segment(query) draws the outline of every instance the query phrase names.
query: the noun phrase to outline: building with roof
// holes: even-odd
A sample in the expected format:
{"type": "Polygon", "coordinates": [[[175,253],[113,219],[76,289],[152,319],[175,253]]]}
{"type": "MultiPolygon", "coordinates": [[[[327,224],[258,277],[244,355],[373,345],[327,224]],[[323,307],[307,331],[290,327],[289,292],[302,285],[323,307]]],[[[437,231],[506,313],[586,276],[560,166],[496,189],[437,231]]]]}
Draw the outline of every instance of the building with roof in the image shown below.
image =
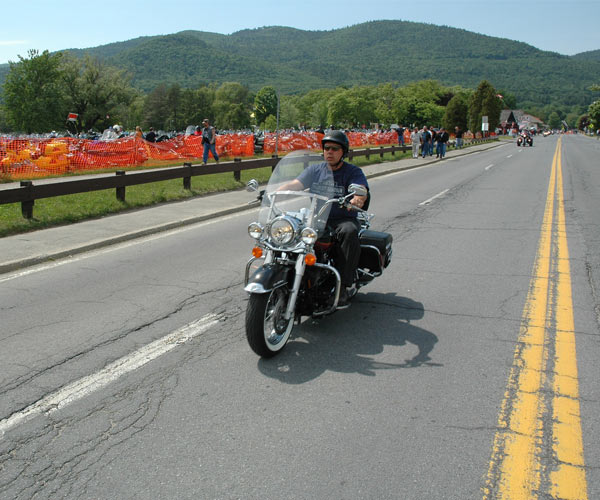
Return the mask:
{"type": "Polygon", "coordinates": [[[523,129],[534,129],[537,131],[547,128],[546,124],[539,118],[526,113],[522,110],[502,110],[500,116],[500,127],[507,131],[514,129],[516,124],[520,130],[523,129]]]}

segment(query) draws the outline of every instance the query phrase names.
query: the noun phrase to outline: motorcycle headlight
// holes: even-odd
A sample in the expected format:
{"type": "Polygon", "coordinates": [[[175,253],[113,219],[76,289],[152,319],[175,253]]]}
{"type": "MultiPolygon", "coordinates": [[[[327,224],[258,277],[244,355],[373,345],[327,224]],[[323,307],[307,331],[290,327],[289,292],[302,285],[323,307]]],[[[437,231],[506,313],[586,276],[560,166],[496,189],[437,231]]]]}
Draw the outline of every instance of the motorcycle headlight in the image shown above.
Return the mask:
{"type": "Polygon", "coordinates": [[[263,233],[263,228],[259,223],[255,222],[252,223],[248,225],[248,233],[251,238],[258,240],[260,239],[263,233]]]}
{"type": "Polygon", "coordinates": [[[282,245],[286,245],[293,241],[295,234],[295,229],[294,225],[290,219],[283,217],[274,220],[271,224],[269,228],[269,235],[272,240],[275,244],[282,245]]]}
{"type": "Polygon", "coordinates": [[[301,236],[301,238],[304,243],[310,245],[314,244],[317,240],[318,236],[316,231],[309,227],[302,229],[301,236]]]}

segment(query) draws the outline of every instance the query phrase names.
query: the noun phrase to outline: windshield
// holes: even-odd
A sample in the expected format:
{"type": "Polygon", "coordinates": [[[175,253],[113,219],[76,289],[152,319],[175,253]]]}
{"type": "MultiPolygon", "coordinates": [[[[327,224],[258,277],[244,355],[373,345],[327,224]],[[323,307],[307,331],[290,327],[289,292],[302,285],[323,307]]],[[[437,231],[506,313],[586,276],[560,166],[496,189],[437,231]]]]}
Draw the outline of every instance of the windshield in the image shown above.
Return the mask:
{"type": "Polygon", "coordinates": [[[325,228],[331,206],[331,204],[325,206],[325,201],[334,197],[334,185],[332,172],[327,166],[322,156],[306,151],[295,151],[285,156],[277,165],[271,176],[264,195],[259,217],[259,221],[264,227],[274,218],[281,215],[290,215],[300,220],[304,226],[311,227],[321,235],[325,228]],[[287,184],[296,179],[301,173],[304,187],[303,191],[288,189],[287,184]],[[303,174],[306,168],[310,170],[303,174]],[[319,213],[324,206],[323,212],[319,213]]]}

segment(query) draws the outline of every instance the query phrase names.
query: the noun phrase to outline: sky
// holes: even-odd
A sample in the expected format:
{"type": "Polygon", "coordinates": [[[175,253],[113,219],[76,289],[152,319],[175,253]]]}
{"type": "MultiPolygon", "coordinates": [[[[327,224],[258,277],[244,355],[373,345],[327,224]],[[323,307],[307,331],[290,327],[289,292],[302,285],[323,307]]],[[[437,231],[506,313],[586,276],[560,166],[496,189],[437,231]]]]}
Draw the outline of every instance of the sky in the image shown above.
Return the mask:
{"type": "Polygon", "coordinates": [[[525,42],[539,49],[567,55],[600,49],[600,0],[435,0],[427,3],[414,0],[369,1],[365,0],[293,0],[242,0],[193,1],[189,0],[132,0],[88,2],[33,0],[24,2],[3,2],[0,36],[0,64],[19,60],[18,56],[26,57],[30,49],[55,51],[71,48],[87,48],[138,37],[170,34],[185,30],[194,30],[228,34],[241,30],[269,26],[287,26],[305,30],[332,30],[374,20],[402,20],[459,28],[491,36],[525,42]]]}

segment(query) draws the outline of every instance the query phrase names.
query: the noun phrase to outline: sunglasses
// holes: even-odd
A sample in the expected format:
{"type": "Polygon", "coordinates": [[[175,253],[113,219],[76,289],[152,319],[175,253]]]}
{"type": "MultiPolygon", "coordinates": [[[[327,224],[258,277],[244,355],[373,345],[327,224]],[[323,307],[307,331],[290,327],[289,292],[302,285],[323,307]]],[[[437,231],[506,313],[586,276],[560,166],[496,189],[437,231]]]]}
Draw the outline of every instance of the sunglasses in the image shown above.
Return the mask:
{"type": "Polygon", "coordinates": [[[325,151],[338,151],[342,149],[340,146],[324,146],[323,149],[325,151]]]}

